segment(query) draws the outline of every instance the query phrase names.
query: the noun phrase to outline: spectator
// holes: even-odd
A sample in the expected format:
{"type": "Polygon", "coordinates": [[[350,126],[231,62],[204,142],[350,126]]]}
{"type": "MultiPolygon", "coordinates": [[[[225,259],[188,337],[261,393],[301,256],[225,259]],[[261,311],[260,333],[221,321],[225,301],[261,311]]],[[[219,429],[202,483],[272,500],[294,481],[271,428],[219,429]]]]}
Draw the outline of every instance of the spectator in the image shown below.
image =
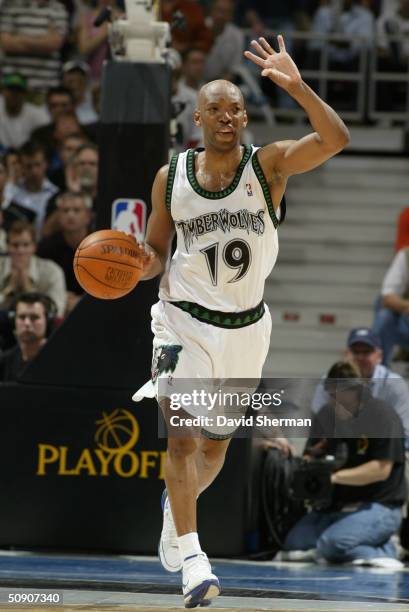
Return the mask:
{"type": "Polygon", "coordinates": [[[406,70],[409,56],[409,42],[408,38],[409,32],[409,0],[400,0],[394,10],[390,7],[386,10],[382,12],[377,21],[377,39],[381,62],[381,67],[385,69],[396,70],[406,70]],[[402,36],[403,40],[397,40],[393,38],[395,36],[402,36]]]}
{"type": "MultiPolygon", "coordinates": [[[[324,5],[319,7],[314,15],[311,30],[319,34],[340,34],[350,37],[350,41],[331,42],[328,47],[328,57],[334,68],[346,69],[354,65],[362,49],[368,50],[373,45],[375,30],[375,17],[370,8],[371,0],[343,0],[341,14],[337,15],[337,8],[333,5],[324,5]]],[[[315,51],[322,49],[327,43],[322,39],[318,38],[309,42],[309,49],[315,51]]]]}
{"type": "Polygon", "coordinates": [[[76,248],[89,232],[91,217],[92,199],[82,193],[66,192],[57,197],[57,209],[61,230],[43,239],[39,244],[37,254],[41,257],[52,260],[60,266],[64,272],[67,290],[67,304],[66,311],[70,312],[84,293],[76,279],[73,268],[73,261],[76,248]]]}
{"type": "Polygon", "coordinates": [[[395,256],[384,278],[381,293],[381,298],[377,306],[373,327],[373,331],[380,337],[383,353],[383,364],[388,365],[392,355],[393,348],[397,345],[409,350],[409,246],[400,250],[395,256]]]}
{"type": "Polygon", "coordinates": [[[58,314],[62,317],[66,304],[66,289],[64,275],[60,267],[54,262],[40,258],[35,255],[36,245],[35,230],[31,225],[21,221],[17,221],[11,227],[7,235],[8,255],[0,258],[0,304],[3,309],[8,308],[19,293],[29,291],[38,291],[53,299],[57,307],[58,314]]]}
{"type": "MultiPolygon", "coordinates": [[[[99,155],[98,148],[93,143],[86,143],[79,147],[74,155],[68,163],[66,171],[66,181],[68,189],[73,192],[82,192],[91,198],[93,203],[93,210],[96,206],[99,155]]],[[[56,198],[50,199],[46,214],[47,218],[44,228],[43,235],[48,236],[61,229],[58,215],[56,198]]]]}
{"type": "Polygon", "coordinates": [[[53,156],[51,152],[54,146],[54,137],[55,123],[60,115],[74,113],[74,100],[71,91],[64,87],[58,86],[48,90],[46,97],[47,110],[49,114],[49,120],[47,124],[34,130],[32,136],[32,140],[39,142],[43,145],[46,150],[48,160],[53,156]]]}
{"type": "Polygon", "coordinates": [[[211,46],[212,40],[212,36],[210,31],[205,24],[205,18],[203,10],[199,4],[193,0],[161,0],[161,13],[163,21],[172,22],[174,13],[179,11],[183,16],[186,24],[182,27],[177,27],[172,30],[172,46],[181,53],[194,46],[201,49],[207,53],[211,46]]]}
{"type": "Polygon", "coordinates": [[[19,156],[21,160],[23,177],[11,190],[12,203],[17,210],[20,216],[35,224],[37,235],[40,237],[44,221],[48,201],[52,196],[58,192],[58,188],[54,185],[46,178],[47,166],[47,162],[45,152],[42,146],[36,143],[28,142],[21,148],[19,156]]]}
{"type": "Polygon", "coordinates": [[[20,147],[30,138],[32,131],[40,126],[45,125],[48,121],[46,112],[41,108],[26,101],[27,81],[24,77],[18,74],[9,74],[2,77],[3,94],[0,98],[0,144],[7,149],[20,147]]]}
{"type": "Polygon", "coordinates": [[[67,186],[66,183],[66,173],[69,162],[80,147],[85,144],[86,140],[85,137],[77,133],[73,133],[65,136],[59,146],[58,153],[61,165],[48,174],[52,183],[58,187],[60,191],[65,191],[67,186]]]}
{"type": "Polygon", "coordinates": [[[48,296],[35,292],[21,293],[16,299],[12,313],[13,314],[17,344],[0,356],[0,382],[9,382],[17,380],[27,364],[35,358],[46,342],[52,325],[52,320],[56,313],[55,303],[48,296]]]}
{"type": "MultiPolygon", "coordinates": [[[[406,382],[401,376],[382,365],[382,354],[380,338],[368,328],[356,328],[351,330],[348,336],[345,358],[358,369],[361,377],[367,380],[368,387],[373,397],[383,401],[394,410],[401,420],[405,435],[405,446],[409,451],[409,390],[406,382]]],[[[324,388],[324,383],[320,382],[316,390],[312,404],[312,410],[315,414],[331,399],[324,388]]]]}
{"type": "Polygon", "coordinates": [[[181,71],[176,86],[176,90],[172,98],[172,102],[175,109],[177,109],[176,118],[178,129],[177,144],[180,151],[184,151],[188,148],[195,148],[202,144],[202,133],[200,128],[195,125],[192,119],[197,106],[197,101],[198,91],[204,81],[204,68],[206,55],[201,49],[191,48],[184,53],[181,71]]]}
{"type": "Polygon", "coordinates": [[[399,529],[401,521],[401,507],[405,499],[403,430],[399,419],[386,403],[372,397],[369,391],[359,380],[359,372],[349,362],[340,362],[331,367],[325,382],[325,389],[331,398],[314,419],[306,449],[306,454],[315,457],[325,455],[336,455],[341,443],[348,449],[346,461],[342,467],[331,474],[331,482],[334,486],[330,507],[313,510],[299,520],[287,535],[284,545],[285,551],[316,551],[317,558],[333,563],[349,562],[355,565],[369,565],[377,567],[400,568],[404,566],[396,557],[396,551],[390,537],[399,529]],[[334,427],[340,437],[333,438],[334,427]]]}
{"type": "Polygon", "coordinates": [[[409,207],[402,210],[399,216],[397,224],[397,231],[395,243],[395,251],[397,252],[401,249],[409,246],[409,207]]]}
{"type": "Polygon", "coordinates": [[[85,133],[75,113],[64,113],[57,118],[54,125],[52,147],[49,151],[49,166],[48,171],[49,175],[62,168],[63,163],[60,157],[60,152],[64,139],[69,135],[76,135],[80,138],[85,139],[85,133]]]}
{"type": "Polygon", "coordinates": [[[106,22],[98,27],[94,27],[94,21],[101,11],[109,5],[112,10],[113,19],[119,18],[120,12],[118,9],[116,0],[97,0],[93,7],[83,12],[80,16],[78,30],[78,50],[85,58],[89,66],[91,80],[96,83],[101,79],[103,64],[109,55],[108,32],[108,23],[106,22]]]}
{"type": "Polygon", "coordinates": [[[92,99],[92,94],[88,82],[89,69],[86,63],[78,61],[69,61],[63,65],[63,82],[64,86],[71,91],[74,99],[75,112],[80,123],[84,125],[92,124],[98,122],[98,117],[93,106],[92,99]]]}
{"type": "Polygon", "coordinates": [[[29,89],[44,92],[50,88],[59,84],[61,68],[60,52],[67,32],[67,13],[63,5],[58,0],[5,0],[0,9],[0,45],[4,53],[2,69],[4,75],[18,73],[27,78],[29,89]]]}
{"type": "Polygon", "coordinates": [[[204,76],[206,81],[223,78],[231,81],[232,71],[236,65],[242,63],[244,47],[244,35],[241,29],[232,23],[234,12],[234,4],[233,0],[213,0],[210,16],[208,23],[210,29],[213,35],[213,43],[206,59],[204,76]]]}

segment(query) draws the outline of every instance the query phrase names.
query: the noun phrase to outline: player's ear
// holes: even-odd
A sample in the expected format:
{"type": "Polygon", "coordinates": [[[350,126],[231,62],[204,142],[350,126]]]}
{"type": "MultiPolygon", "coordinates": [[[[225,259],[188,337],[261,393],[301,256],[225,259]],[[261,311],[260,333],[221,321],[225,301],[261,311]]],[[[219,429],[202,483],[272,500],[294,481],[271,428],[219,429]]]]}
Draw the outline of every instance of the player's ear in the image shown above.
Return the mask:
{"type": "Polygon", "coordinates": [[[199,110],[197,108],[194,113],[194,122],[197,127],[200,127],[201,125],[201,114],[199,110]]]}
{"type": "Polygon", "coordinates": [[[248,117],[247,112],[248,111],[244,110],[243,115],[243,127],[245,128],[247,126],[248,122],[248,117]]]}

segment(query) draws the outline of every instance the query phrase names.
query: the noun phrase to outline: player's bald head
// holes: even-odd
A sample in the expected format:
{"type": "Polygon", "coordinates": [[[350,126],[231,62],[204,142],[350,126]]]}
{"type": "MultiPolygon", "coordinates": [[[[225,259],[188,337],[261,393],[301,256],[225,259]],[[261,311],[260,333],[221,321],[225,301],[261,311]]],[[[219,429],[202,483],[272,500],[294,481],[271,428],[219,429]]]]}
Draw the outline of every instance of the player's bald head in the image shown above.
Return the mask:
{"type": "Polygon", "coordinates": [[[221,79],[209,82],[203,85],[199,92],[198,99],[198,103],[199,109],[202,109],[206,104],[219,98],[230,99],[232,102],[237,101],[244,107],[244,100],[240,89],[236,85],[229,81],[221,79]]]}

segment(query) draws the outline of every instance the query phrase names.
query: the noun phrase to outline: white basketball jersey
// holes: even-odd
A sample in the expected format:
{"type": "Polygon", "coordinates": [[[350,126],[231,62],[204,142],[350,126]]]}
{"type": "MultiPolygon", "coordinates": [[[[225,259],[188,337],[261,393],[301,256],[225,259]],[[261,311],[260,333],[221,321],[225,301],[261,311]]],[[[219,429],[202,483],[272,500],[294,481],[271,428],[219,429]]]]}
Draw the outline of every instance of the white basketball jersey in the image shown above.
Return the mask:
{"type": "Polygon", "coordinates": [[[171,302],[182,301],[193,302],[211,310],[226,312],[241,312],[255,307],[263,298],[265,280],[274,266],[278,253],[277,218],[274,210],[268,185],[256,155],[256,147],[247,145],[235,176],[230,186],[220,192],[209,192],[200,186],[195,175],[195,152],[191,150],[173,157],[169,169],[166,202],[174,221],[177,234],[177,248],[161,281],[159,296],[162,300],[171,302]]]}

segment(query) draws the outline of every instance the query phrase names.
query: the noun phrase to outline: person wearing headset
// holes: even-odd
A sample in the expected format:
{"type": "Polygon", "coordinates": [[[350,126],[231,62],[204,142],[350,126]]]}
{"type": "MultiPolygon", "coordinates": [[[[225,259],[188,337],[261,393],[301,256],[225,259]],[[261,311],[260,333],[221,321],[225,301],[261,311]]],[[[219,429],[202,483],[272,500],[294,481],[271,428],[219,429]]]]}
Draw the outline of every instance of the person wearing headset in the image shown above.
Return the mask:
{"type": "Polygon", "coordinates": [[[57,309],[52,299],[45,295],[37,292],[26,292],[16,297],[13,308],[10,312],[10,316],[15,320],[15,334],[17,341],[15,346],[0,355],[0,382],[16,381],[28,363],[34,359],[46,342],[52,328],[57,309]]]}

